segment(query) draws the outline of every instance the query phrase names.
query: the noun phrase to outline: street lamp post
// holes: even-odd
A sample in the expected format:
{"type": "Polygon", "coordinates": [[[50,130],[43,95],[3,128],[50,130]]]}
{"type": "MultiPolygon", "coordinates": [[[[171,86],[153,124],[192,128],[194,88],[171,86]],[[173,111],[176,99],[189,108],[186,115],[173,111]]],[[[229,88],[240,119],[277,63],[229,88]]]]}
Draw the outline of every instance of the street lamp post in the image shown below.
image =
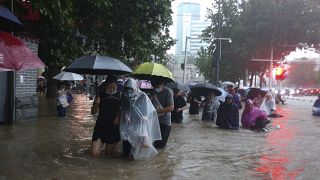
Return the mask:
{"type": "Polygon", "coordinates": [[[183,79],[183,83],[186,83],[186,71],[187,57],[187,42],[189,38],[190,40],[190,37],[188,36],[186,36],[185,43],[185,51],[184,64],[183,79]]]}
{"type": "Polygon", "coordinates": [[[222,51],[221,50],[222,45],[220,44],[222,44],[221,41],[224,40],[229,41],[227,42],[232,43],[232,39],[230,38],[223,38],[219,37],[221,38],[213,38],[213,40],[219,40],[219,51],[218,58],[216,58],[216,78],[215,83],[218,87],[219,83],[220,75],[220,64],[222,51]]]}

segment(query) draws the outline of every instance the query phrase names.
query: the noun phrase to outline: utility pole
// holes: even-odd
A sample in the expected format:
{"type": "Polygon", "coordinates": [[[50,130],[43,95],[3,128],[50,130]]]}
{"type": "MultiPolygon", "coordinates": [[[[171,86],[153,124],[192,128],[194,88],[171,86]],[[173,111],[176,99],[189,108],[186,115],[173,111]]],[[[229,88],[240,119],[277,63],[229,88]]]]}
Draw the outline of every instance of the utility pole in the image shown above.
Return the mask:
{"type": "Polygon", "coordinates": [[[183,83],[186,83],[186,71],[187,57],[187,42],[189,38],[190,40],[190,37],[186,36],[185,43],[185,51],[184,64],[183,79],[183,83]]]}
{"type": "Polygon", "coordinates": [[[219,86],[219,79],[220,69],[221,53],[221,0],[219,0],[218,13],[218,30],[219,50],[218,58],[216,60],[216,76],[215,85],[219,86]]]}
{"type": "Polygon", "coordinates": [[[274,54],[273,47],[274,46],[271,46],[270,59],[251,59],[251,61],[267,62],[270,62],[269,73],[269,89],[271,89],[272,79],[271,81],[272,77],[272,72],[273,66],[273,62],[279,62],[282,60],[277,60],[273,59],[274,54]]]}

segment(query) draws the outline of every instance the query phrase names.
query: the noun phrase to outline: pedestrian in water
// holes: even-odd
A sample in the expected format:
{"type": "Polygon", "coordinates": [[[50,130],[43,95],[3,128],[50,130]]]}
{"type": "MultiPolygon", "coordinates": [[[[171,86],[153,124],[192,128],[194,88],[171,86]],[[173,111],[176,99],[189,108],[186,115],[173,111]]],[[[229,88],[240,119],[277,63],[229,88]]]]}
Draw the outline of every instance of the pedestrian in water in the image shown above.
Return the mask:
{"type": "Polygon", "coordinates": [[[124,90],[123,95],[121,99],[121,110],[120,127],[120,131],[121,137],[123,141],[123,155],[127,157],[132,155],[135,160],[147,159],[158,154],[157,150],[153,147],[153,142],[157,140],[161,140],[161,134],[158,117],[156,110],[147,95],[143,92],[139,90],[137,83],[133,79],[129,78],[124,85],[124,90]]]}
{"type": "Polygon", "coordinates": [[[95,125],[93,134],[92,139],[92,144],[91,148],[93,156],[97,156],[101,154],[101,150],[103,143],[106,145],[106,155],[113,156],[115,152],[115,148],[117,144],[120,140],[119,125],[119,115],[120,105],[119,92],[117,92],[117,81],[116,77],[112,76],[108,76],[103,84],[99,87],[99,91],[100,90],[95,99],[93,105],[91,109],[91,114],[95,114],[99,111],[98,117],[95,125]]]}
{"type": "Polygon", "coordinates": [[[228,92],[231,96],[232,94],[233,99],[233,103],[238,106],[238,109],[242,109],[241,101],[240,100],[240,96],[232,85],[231,84],[228,88],[228,92]]]}
{"type": "Polygon", "coordinates": [[[182,123],[183,117],[183,111],[187,108],[187,104],[185,99],[182,94],[181,96],[181,91],[179,89],[175,89],[173,90],[174,96],[174,109],[171,114],[171,121],[174,123],[182,123]]]}
{"type": "Polygon", "coordinates": [[[312,112],[313,110],[313,115],[316,116],[320,116],[320,95],[318,95],[318,97],[316,101],[315,101],[313,105],[313,109],[312,112]]]}
{"type": "Polygon", "coordinates": [[[243,128],[255,130],[265,130],[265,126],[270,123],[270,120],[268,120],[267,115],[265,112],[258,108],[254,106],[254,104],[252,100],[248,99],[246,102],[244,111],[243,111],[241,119],[241,123],[243,128]]]}
{"type": "Polygon", "coordinates": [[[239,111],[238,106],[233,103],[233,96],[230,94],[226,96],[225,101],[225,102],[220,105],[218,110],[218,114],[216,124],[218,127],[224,129],[239,130],[239,111]]]}
{"type": "Polygon", "coordinates": [[[220,105],[219,99],[215,98],[215,93],[213,92],[211,93],[209,93],[206,98],[203,102],[203,107],[202,120],[205,121],[216,121],[217,119],[217,112],[220,105]]]}
{"type": "Polygon", "coordinates": [[[255,107],[260,108],[263,100],[262,95],[260,93],[256,95],[258,96],[253,99],[253,103],[255,107]]]}
{"type": "Polygon", "coordinates": [[[277,118],[278,117],[282,117],[282,115],[279,115],[276,111],[276,105],[275,100],[272,96],[272,95],[268,93],[265,97],[261,105],[260,109],[264,110],[267,113],[268,117],[273,117],[277,118]]]}
{"type": "Polygon", "coordinates": [[[162,140],[156,141],[155,140],[154,146],[157,148],[165,148],[168,139],[171,131],[171,113],[174,109],[174,101],[173,94],[172,90],[168,88],[165,86],[165,82],[161,80],[153,80],[152,82],[152,86],[154,87],[157,98],[162,107],[162,108],[157,109],[157,112],[159,120],[161,133],[162,140]]]}
{"type": "Polygon", "coordinates": [[[57,107],[56,107],[58,114],[59,117],[65,117],[66,113],[66,109],[69,104],[67,100],[67,91],[65,87],[65,85],[62,81],[60,84],[59,82],[59,86],[57,92],[57,107]]]}
{"type": "Polygon", "coordinates": [[[189,110],[189,114],[199,114],[199,107],[201,103],[201,97],[196,95],[192,93],[191,93],[189,97],[190,106],[189,110]]]}

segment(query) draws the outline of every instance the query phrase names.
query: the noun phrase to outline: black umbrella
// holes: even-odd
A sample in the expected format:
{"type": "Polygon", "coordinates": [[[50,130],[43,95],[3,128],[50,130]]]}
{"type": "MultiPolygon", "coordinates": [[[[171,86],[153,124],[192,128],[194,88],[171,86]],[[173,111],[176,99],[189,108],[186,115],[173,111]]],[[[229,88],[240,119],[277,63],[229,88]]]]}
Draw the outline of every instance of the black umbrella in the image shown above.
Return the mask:
{"type": "Polygon", "coordinates": [[[185,92],[190,92],[191,91],[188,85],[184,83],[168,83],[167,86],[168,87],[172,89],[178,89],[185,92]]]}
{"type": "Polygon", "coordinates": [[[6,8],[2,6],[0,6],[0,29],[1,31],[12,32],[22,31],[23,29],[22,24],[19,20],[11,11],[6,8]]]}
{"type": "Polygon", "coordinates": [[[267,92],[266,91],[259,88],[249,88],[245,90],[244,93],[245,94],[247,99],[251,99],[253,100],[256,96],[257,98],[258,94],[261,94],[262,98],[263,97],[265,96],[267,92]]]}
{"type": "Polygon", "coordinates": [[[128,74],[132,73],[132,70],[126,65],[119,60],[111,57],[105,56],[83,56],[76,60],[65,69],[65,71],[70,72],[81,74],[85,74],[104,75],[121,75],[128,74]]]}
{"type": "Polygon", "coordinates": [[[212,84],[208,83],[197,83],[199,84],[195,84],[191,89],[192,93],[196,95],[207,96],[207,94],[212,93],[212,92],[215,93],[215,96],[220,96],[222,93],[217,87],[212,84]]]}

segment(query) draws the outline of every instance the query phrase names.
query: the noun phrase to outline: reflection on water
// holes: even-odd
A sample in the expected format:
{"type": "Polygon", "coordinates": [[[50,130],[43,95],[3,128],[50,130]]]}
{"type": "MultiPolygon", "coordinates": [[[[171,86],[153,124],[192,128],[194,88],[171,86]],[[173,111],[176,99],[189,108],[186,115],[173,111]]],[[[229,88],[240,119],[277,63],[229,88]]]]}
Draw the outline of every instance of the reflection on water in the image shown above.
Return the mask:
{"type": "Polygon", "coordinates": [[[317,138],[320,133],[317,126],[313,126],[318,120],[306,113],[310,112],[308,108],[301,108],[297,105],[290,105],[284,106],[282,111],[285,117],[273,120],[273,126],[278,124],[282,127],[278,130],[274,129],[267,133],[256,133],[248,130],[232,131],[220,130],[211,123],[200,122],[200,116],[189,116],[185,114],[185,120],[183,124],[174,124],[172,129],[167,148],[156,157],[148,161],[132,161],[121,157],[111,158],[104,157],[98,158],[90,157],[89,152],[92,133],[96,117],[90,115],[90,106],[92,101],[86,100],[85,96],[77,95],[73,104],[69,107],[66,118],[57,118],[55,107],[55,100],[40,99],[39,120],[7,126],[0,126],[0,179],[129,179],[293,179],[300,177],[307,179],[315,179],[319,173],[320,159],[315,154],[319,152],[320,143],[317,138]]]}

